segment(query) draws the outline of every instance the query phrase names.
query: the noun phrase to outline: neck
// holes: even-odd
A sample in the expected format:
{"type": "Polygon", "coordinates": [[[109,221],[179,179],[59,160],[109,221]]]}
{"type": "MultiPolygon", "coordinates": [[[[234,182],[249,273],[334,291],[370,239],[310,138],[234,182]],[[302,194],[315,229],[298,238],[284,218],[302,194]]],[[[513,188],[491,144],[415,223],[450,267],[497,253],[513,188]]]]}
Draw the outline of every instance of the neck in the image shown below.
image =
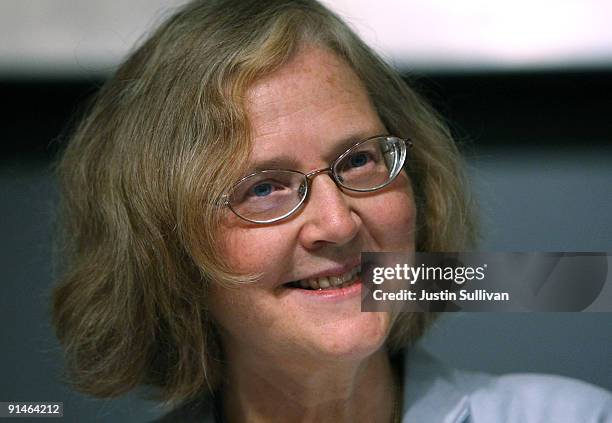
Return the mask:
{"type": "Polygon", "coordinates": [[[227,380],[223,387],[223,409],[226,422],[373,422],[391,422],[396,412],[397,390],[395,379],[389,358],[385,349],[380,349],[372,355],[359,361],[318,361],[310,365],[299,359],[285,361],[288,365],[280,365],[278,360],[258,360],[252,353],[248,358],[240,357],[228,357],[227,380]]]}

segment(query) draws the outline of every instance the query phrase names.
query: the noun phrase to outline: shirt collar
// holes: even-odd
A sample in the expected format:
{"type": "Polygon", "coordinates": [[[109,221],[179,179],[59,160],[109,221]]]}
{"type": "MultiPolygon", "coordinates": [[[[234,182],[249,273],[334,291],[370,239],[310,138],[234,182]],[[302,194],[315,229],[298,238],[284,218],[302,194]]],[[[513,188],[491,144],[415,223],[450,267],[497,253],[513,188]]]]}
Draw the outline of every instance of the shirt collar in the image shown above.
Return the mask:
{"type": "Polygon", "coordinates": [[[470,412],[468,395],[456,381],[452,370],[420,347],[415,347],[407,351],[407,359],[404,366],[403,384],[404,388],[403,405],[403,422],[461,423],[469,421],[470,412]]]}

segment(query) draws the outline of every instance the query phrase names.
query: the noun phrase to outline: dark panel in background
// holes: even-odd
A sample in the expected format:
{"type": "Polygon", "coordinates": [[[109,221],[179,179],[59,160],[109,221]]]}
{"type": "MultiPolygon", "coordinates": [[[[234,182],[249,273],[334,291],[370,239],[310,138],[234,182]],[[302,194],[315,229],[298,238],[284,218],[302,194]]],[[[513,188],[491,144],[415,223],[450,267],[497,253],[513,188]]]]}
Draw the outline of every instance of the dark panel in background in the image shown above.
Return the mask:
{"type": "Polygon", "coordinates": [[[562,144],[572,145],[577,139],[600,144],[611,140],[612,134],[611,102],[612,84],[612,71],[584,71],[580,72],[528,72],[418,76],[413,79],[422,92],[449,121],[458,138],[472,140],[476,147],[527,148],[536,145],[546,147],[558,147],[562,144]]]}
{"type": "Polygon", "coordinates": [[[34,159],[51,158],[58,149],[57,140],[67,128],[69,124],[97,90],[102,81],[48,80],[1,80],[0,85],[0,91],[2,95],[1,108],[2,136],[3,140],[0,150],[4,158],[34,159]]]}
{"type": "MultiPolygon", "coordinates": [[[[459,140],[470,140],[476,147],[529,148],[535,145],[560,147],[561,143],[570,148],[578,138],[591,145],[609,141],[612,133],[611,103],[612,83],[612,71],[585,71],[581,72],[531,72],[475,74],[412,75],[408,78],[435,106],[449,121],[459,140]]],[[[22,158],[31,157],[51,157],[58,148],[55,142],[66,127],[69,117],[83,108],[87,101],[102,83],[102,80],[56,80],[31,81],[11,80],[0,81],[3,142],[0,147],[2,156],[6,158],[17,155],[22,158]]]]}

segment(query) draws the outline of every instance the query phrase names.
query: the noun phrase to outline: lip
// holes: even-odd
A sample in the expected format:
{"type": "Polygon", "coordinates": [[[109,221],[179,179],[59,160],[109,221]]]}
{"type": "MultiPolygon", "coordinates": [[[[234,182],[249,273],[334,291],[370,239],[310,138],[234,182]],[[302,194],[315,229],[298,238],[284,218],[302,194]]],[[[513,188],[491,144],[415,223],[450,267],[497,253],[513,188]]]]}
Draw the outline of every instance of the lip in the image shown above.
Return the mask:
{"type": "Polygon", "coordinates": [[[362,284],[361,278],[359,275],[352,284],[343,288],[325,289],[317,290],[295,289],[289,289],[289,295],[296,295],[307,300],[331,302],[342,301],[361,296],[362,284]]]}

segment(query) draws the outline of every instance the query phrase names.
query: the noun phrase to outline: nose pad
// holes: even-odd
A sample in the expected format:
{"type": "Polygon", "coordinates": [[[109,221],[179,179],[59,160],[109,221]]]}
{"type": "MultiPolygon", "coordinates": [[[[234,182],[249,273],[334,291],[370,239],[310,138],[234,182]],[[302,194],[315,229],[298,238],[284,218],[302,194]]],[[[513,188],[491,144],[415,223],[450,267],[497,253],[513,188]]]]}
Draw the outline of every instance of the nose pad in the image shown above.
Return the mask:
{"type": "Polygon", "coordinates": [[[300,198],[304,197],[304,196],[306,193],[307,184],[306,182],[302,182],[299,187],[298,190],[298,194],[300,198]]]}
{"type": "MultiPolygon", "coordinates": [[[[331,168],[321,169],[312,172],[307,175],[307,179],[310,185],[310,191],[309,195],[312,195],[313,187],[316,176],[318,176],[323,173],[327,174],[329,179],[340,193],[343,193],[342,188],[334,178],[331,168]]],[[[298,192],[301,196],[307,187],[304,186],[300,186],[298,192]]]]}
{"type": "Polygon", "coordinates": [[[321,169],[314,171],[313,171],[306,175],[306,177],[312,187],[312,185],[315,177],[325,172],[330,179],[334,184],[335,184],[337,188],[341,190],[341,186],[337,182],[343,183],[343,178],[339,175],[337,176],[338,180],[338,181],[335,179],[331,168],[323,168],[325,169],[321,169]]]}

